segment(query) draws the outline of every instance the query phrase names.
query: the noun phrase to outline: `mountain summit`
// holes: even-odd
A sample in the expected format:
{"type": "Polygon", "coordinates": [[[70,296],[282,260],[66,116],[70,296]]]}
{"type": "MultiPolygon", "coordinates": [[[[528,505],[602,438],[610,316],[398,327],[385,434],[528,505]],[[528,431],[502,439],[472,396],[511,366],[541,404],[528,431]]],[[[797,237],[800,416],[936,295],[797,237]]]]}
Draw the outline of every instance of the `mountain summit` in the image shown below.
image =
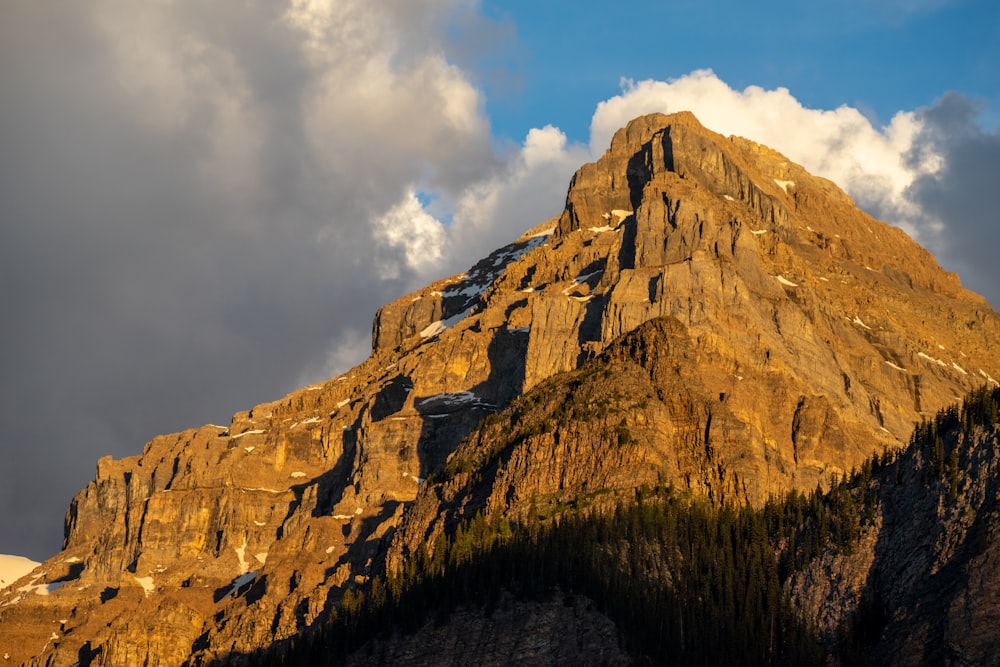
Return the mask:
{"type": "Polygon", "coordinates": [[[671,485],[719,505],[763,502],[786,491],[826,486],[875,454],[905,446],[916,423],[1000,375],[1000,317],[903,232],[871,218],[839,189],[761,144],[708,131],[689,113],[641,116],[616,133],[605,156],[580,168],[570,183],[564,212],[480,261],[464,274],[441,280],[381,308],[374,321],[371,358],[345,374],[235,415],[228,426],[210,425],[152,439],[139,457],[99,460],[95,479],[74,498],[67,513],[64,550],[0,593],[0,653],[31,664],[201,664],[264,647],[322,622],[345,593],[382,571],[400,569],[455,522],[479,513],[516,521],[532,513],[583,503],[608,506],[644,485],[671,485]]]}

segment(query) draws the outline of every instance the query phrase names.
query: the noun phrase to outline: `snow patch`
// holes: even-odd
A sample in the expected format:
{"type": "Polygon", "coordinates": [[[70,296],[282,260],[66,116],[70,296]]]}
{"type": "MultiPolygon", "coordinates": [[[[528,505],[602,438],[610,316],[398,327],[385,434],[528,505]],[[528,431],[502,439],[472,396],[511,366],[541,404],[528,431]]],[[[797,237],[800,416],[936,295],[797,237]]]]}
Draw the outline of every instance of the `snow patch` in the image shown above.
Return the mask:
{"type": "Polygon", "coordinates": [[[555,226],[547,228],[532,235],[526,238],[533,239],[543,239],[548,237],[552,235],[555,230],[555,226]]]}
{"type": "Polygon", "coordinates": [[[443,297],[455,297],[460,296],[468,298],[479,298],[488,288],[492,283],[492,279],[488,282],[484,283],[471,283],[460,289],[454,286],[446,288],[443,293],[443,297]]]}
{"type": "Polygon", "coordinates": [[[787,193],[789,186],[794,186],[795,182],[790,180],[786,180],[774,179],[774,181],[778,186],[782,188],[783,191],[787,193]]]}
{"type": "Polygon", "coordinates": [[[951,363],[952,367],[953,367],[957,370],[964,375],[968,374],[966,370],[965,370],[960,366],[954,362],[951,363]]]}
{"type": "Polygon", "coordinates": [[[854,324],[862,327],[868,330],[871,330],[871,327],[867,325],[861,320],[859,316],[855,315],[854,319],[852,321],[854,324]]]}
{"type": "Polygon", "coordinates": [[[765,229],[762,229],[758,230],[751,230],[752,235],[760,235],[764,234],[768,232],[769,231],[765,229]]]}
{"type": "Polygon", "coordinates": [[[996,385],[1000,384],[993,378],[991,376],[981,369],[979,369],[979,373],[989,382],[995,385],[996,385]]]}
{"type": "Polygon", "coordinates": [[[897,370],[902,372],[906,372],[905,368],[901,367],[894,363],[887,360],[885,360],[885,363],[891,367],[897,370]]]}
{"type": "Polygon", "coordinates": [[[254,520],[254,524],[259,527],[265,526],[266,524],[266,522],[261,522],[254,520]]]}
{"type": "Polygon", "coordinates": [[[784,285],[791,287],[797,287],[797,284],[787,279],[781,275],[776,276],[778,282],[784,285]]]}
{"type": "Polygon", "coordinates": [[[568,294],[571,290],[595,276],[603,273],[603,269],[601,269],[587,274],[583,274],[574,279],[572,283],[560,292],[570,298],[580,302],[589,302],[593,297],[593,295],[582,296],[568,294]]]}
{"type": "Polygon", "coordinates": [[[315,416],[301,422],[301,424],[305,425],[306,424],[318,423],[321,421],[321,417],[315,416]]]}
{"type": "Polygon", "coordinates": [[[307,476],[306,473],[299,471],[295,471],[290,474],[290,477],[298,479],[299,478],[304,478],[307,476]]]}
{"type": "Polygon", "coordinates": [[[145,596],[148,598],[156,589],[154,581],[152,576],[140,577],[133,575],[133,577],[138,584],[143,588],[145,596]]]}
{"type": "Polygon", "coordinates": [[[505,266],[519,259],[531,251],[543,244],[546,239],[553,233],[551,231],[543,235],[535,235],[530,238],[523,248],[516,248],[509,250],[504,250],[494,261],[494,267],[505,266]]]}
{"type": "Polygon", "coordinates": [[[600,269],[587,274],[580,275],[574,279],[574,285],[578,285],[583,283],[595,276],[603,273],[603,269],[600,269]]]}
{"type": "Polygon", "coordinates": [[[459,322],[472,312],[472,308],[469,309],[452,316],[446,319],[433,322],[422,330],[419,334],[421,338],[426,339],[437,336],[446,330],[459,322]]]}
{"type": "Polygon", "coordinates": [[[946,363],[942,361],[922,352],[918,352],[917,356],[922,358],[926,360],[937,364],[943,367],[947,367],[946,363]]]}
{"type": "Polygon", "coordinates": [[[233,595],[241,588],[255,579],[257,575],[257,571],[249,571],[238,576],[233,580],[229,591],[223,595],[221,599],[224,599],[233,595]]]}
{"type": "Polygon", "coordinates": [[[249,447],[245,447],[244,449],[247,453],[251,452],[256,448],[253,446],[247,446],[249,447]]]}
{"type": "Polygon", "coordinates": [[[248,435],[262,434],[266,433],[266,430],[260,429],[254,429],[252,430],[248,430],[236,435],[230,437],[233,439],[238,439],[248,435]]]}
{"type": "Polygon", "coordinates": [[[730,201],[735,201],[735,200],[732,196],[728,195],[723,195],[724,198],[730,201]]]}
{"type": "Polygon", "coordinates": [[[261,552],[254,555],[255,559],[262,564],[265,564],[269,552],[261,552]]]}
{"type": "Polygon", "coordinates": [[[233,548],[237,555],[239,562],[241,575],[247,573],[249,569],[249,563],[245,560],[245,555],[247,544],[247,539],[244,537],[241,547],[233,548]]]}
{"type": "Polygon", "coordinates": [[[338,402],[336,405],[336,408],[339,409],[350,403],[350,399],[349,398],[338,402]]]}
{"type": "Polygon", "coordinates": [[[19,579],[28,574],[41,564],[25,557],[9,555],[0,555],[0,591],[19,579]]]}
{"type": "Polygon", "coordinates": [[[594,227],[589,227],[587,230],[596,233],[601,233],[611,231],[613,231],[617,228],[605,225],[604,226],[594,227]]]}
{"type": "MultiPolygon", "coordinates": [[[[463,391],[437,394],[415,401],[415,406],[422,414],[427,409],[443,410],[446,414],[462,408],[479,407],[494,409],[496,406],[470,391],[463,391]]],[[[424,416],[449,416],[440,412],[435,414],[427,414],[424,416]]]]}

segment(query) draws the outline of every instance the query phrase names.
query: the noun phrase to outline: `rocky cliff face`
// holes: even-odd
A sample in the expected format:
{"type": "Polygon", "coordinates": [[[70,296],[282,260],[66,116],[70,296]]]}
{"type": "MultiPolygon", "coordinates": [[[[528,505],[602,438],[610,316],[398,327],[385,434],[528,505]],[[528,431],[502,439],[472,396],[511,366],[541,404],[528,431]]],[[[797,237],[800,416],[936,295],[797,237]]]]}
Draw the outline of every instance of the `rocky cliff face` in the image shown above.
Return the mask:
{"type": "Polygon", "coordinates": [[[616,134],[606,155],[573,176],[564,213],[479,262],[465,274],[442,280],[381,308],[374,323],[372,357],[346,374],[236,415],[228,426],[207,426],[150,440],[139,457],[99,461],[95,479],[71,502],[63,551],[0,593],[0,654],[28,664],[197,664],[264,646],[321,620],[344,591],[385,566],[397,564],[449,519],[479,508],[515,517],[531,503],[611,498],[645,481],[662,481],[720,501],[757,503],[788,488],[813,488],[877,452],[904,444],[914,423],[999,375],[1000,317],[903,233],[862,213],[842,191],[763,146],[707,131],[689,114],[638,118],[616,134]]]}
{"type": "Polygon", "coordinates": [[[873,664],[916,665],[999,665],[996,625],[1000,617],[1000,513],[1000,428],[994,414],[988,425],[957,422],[906,450],[899,458],[862,483],[854,495],[867,498],[862,503],[861,540],[848,554],[831,548],[788,581],[789,596],[805,616],[816,620],[823,637],[832,644],[853,633],[857,651],[873,664]],[[940,449],[936,458],[934,441],[940,449]]]}

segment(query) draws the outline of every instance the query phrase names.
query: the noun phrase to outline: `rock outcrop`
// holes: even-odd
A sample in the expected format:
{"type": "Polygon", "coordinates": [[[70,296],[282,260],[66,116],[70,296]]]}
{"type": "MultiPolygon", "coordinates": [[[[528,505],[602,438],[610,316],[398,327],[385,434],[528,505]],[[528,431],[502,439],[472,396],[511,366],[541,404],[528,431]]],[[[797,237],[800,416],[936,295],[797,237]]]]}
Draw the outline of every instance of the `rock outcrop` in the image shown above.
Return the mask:
{"type": "Polygon", "coordinates": [[[1000,428],[994,415],[989,425],[952,423],[952,427],[911,447],[854,492],[861,502],[861,540],[848,554],[831,547],[788,583],[790,598],[807,618],[815,619],[824,639],[834,645],[853,633],[856,647],[872,664],[916,665],[939,664],[964,665],[998,665],[996,624],[1000,618],[1000,458],[1000,428]],[[935,439],[942,455],[936,463],[933,448],[935,439]]]}
{"type": "Polygon", "coordinates": [[[265,646],[322,620],[345,590],[401,559],[445,519],[478,507],[516,517],[534,497],[563,502],[625,491],[644,481],[663,481],[722,502],[758,502],[790,488],[816,488],[877,452],[905,444],[914,423],[999,375],[1000,317],[902,232],[870,218],[831,182],[810,175],[769,148],[706,130],[689,114],[643,116],[617,132],[606,155],[573,176],[564,213],[483,259],[465,274],[442,280],[383,307],[375,318],[372,357],[347,373],[236,415],[228,426],[207,426],[151,440],[138,457],[99,461],[95,480],[75,497],[67,514],[64,550],[0,594],[0,651],[17,664],[197,664],[265,646]],[[472,470],[493,466],[473,484],[472,470]]]}
{"type": "Polygon", "coordinates": [[[543,600],[516,600],[507,595],[488,616],[477,609],[459,609],[450,613],[446,623],[430,620],[412,634],[396,633],[385,640],[375,642],[344,662],[346,667],[376,664],[403,667],[419,667],[432,664],[468,664],[470,656],[475,656],[475,663],[484,667],[503,667],[507,665],[544,666],[555,664],[579,665],[626,666],[634,663],[619,646],[618,634],[614,623],[594,607],[593,603],[583,596],[556,596],[543,600]]]}

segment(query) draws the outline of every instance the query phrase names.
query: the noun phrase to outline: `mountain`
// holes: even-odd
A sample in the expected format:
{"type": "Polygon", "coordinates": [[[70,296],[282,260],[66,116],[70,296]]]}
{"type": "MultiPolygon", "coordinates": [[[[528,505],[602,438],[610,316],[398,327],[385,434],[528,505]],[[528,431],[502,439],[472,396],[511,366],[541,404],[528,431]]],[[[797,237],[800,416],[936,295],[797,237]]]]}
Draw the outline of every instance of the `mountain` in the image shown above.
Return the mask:
{"type": "MultiPolygon", "coordinates": [[[[644,487],[673,489],[718,506],[758,506],[787,491],[828,486],[875,455],[905,447],[914,425],[999,376],[1000,317],[901,231],[870,218],[831,182],[813,176],[771,149],[704,129],[690,113],[643,116],[617,132],[605,156],[577,171],[570,184],[564,212],[478,262],[464,274],[441,280],[379,309],[373,327],[371,357],[347,373],[235,415],[228,426],[210,425],[152,439],[138,457],[99,460],[95,479],[74,498],[67,513],[64,549],[32,573],[30,584],[0,590],[0,653],[30,664],[202,664],[250,653],[330,620],[336,606],[382,575],[404,570],[429,548],[477,516],[514,526],[587,512],[609,511],[644,487]]],[[[573,615],[581,636],[607,636],[608,620],[581,601],[573,615]]],[[[566,613],[545,605],[531,611],[550,629],[569,623],[566,613]]],[[[513,619],[528,613],[516,599],[505,608],[513,619]]]]}
{"type": "Polygon", "coordinates": [[[1000,389],[974,391],[960,406],[952,406],[916,428],[911,445],[891,460],[887,457],[861,469],[850,488],[857,503],[857,543],[849,550],[827,546],[789,580],[790,597],[801,614],[816,621],[827,643],[848,642],[848,664],[953,665],[1000,665],[999,641],[996,629],[1000,614],[1000,451],[1000,389]]]}

